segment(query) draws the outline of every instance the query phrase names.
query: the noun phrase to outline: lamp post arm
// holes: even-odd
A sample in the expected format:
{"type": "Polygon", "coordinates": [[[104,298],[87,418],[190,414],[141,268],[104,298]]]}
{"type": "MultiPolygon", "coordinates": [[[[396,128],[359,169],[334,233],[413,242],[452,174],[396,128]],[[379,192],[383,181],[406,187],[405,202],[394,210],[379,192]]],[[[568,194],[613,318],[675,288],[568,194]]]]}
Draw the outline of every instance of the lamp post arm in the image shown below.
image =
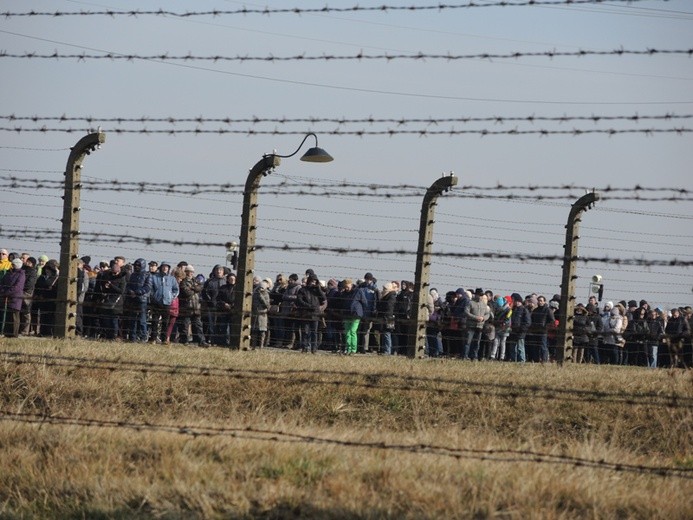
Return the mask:
{"type": "Polygon", "coordinates": [[[278,155],[274,154],[275,157],[284,158],[288,158],[292,157],[298,153],[301,148],[308,138],[308,137],[312,136],[315,138],[316,144],[316,148],[318,145],[317,135],[314,133],[307,133],[304,137],[304,138],[298,147],[292,154],[286,155],[278,155]]]}

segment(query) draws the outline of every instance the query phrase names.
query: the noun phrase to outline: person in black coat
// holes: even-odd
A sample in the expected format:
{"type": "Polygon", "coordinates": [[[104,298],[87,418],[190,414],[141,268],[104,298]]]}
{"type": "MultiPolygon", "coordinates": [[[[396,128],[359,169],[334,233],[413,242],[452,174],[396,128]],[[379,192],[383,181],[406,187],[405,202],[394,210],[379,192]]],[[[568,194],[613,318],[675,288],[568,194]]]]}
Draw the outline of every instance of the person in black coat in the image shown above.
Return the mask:
{"type": "Polygon", "coordinates": [[[379,300],[377,302],[376,313],[378,326],[380,334],[380,354],[392,355],[392,335],[395,329],[395,309],[397,301],[397,294],[393,287],[393,283],[387,283],[383,285],[379,300]]]}
{"type": "Polygon", "coordinates": [[[23,268],[25,275],[24,296],[20,313],[20,335],[29,335],[30,333],[32,302],[35,288],[38,277],[38,271],[36,267],[36,258],[30,257],[25,260],[23,268]]]}
{"type": "Polygon", "coordinates": [[[215,335],[219,345],[226,346],[230,346],[230,336],[231,320],[234,307],[234,294],[236,281],[236,277],[235,273],[229,273],[226,277],[226,283],[220,287],[216,297],[217,321],[217,326],[215,335]]]}
{"type": "Polygon", "coordinates": [[[306,281],[306,285],[302,287],[298,290],[295,302],[296,313],[302,329],[302,352],[310,352],[314,354],[318,351],[318,323],[326,306],[326,296],[320,285],[318,278],[314,275],[309,275],[306,281]]]}
{"type": "Polygon", "coordinates": [[[513,306],[511,318],[510,333],[506,342],[509,361],[522,362],[526,362],[525,339],[531,323],[531,314],[527,307],[524,306],[522,296],[516,292],[511,295],[513,306]]]}
{"type": "Polygon", "coordinates": [[[683,343],[685,338],[690,337],[691,332],[687,321],[681,313],[679,308],[676,307],[671,310],[671,316],[667,322],[665,330],[665,336],[664,351],[660,359],[662,359],[662,366],[670,366],[672,367],[683,366],[683,343]]]}
{"type": "Polygon", "coordinates": [[[34,302],[37,308],[38,318],[41,326],[37,326],[37,335],[41,336],[52,337],[54,332],[55,315],[57,303],[57,285],[59,269],[57,261],[53,259],[47,261],[42,270],[41,275],[37,278],[34,294],[34,302]]]}
{"type": "Polygon", "coordinates": [[[585,353],[585,361],[600,364],[599,349],[599,339],[603,330],[603,321],[599,313],[599,309],[597,305],[589,302],[586,307],[587,315],[587,325],[588,347],[585,353]]]}
{"type": "Polygon", "coordinates": [[[103,334],[106,339],[114,340],[118,338],[120,327],[120,320],[123,314],[124,308],[124,297],[127,281],[127,274],[121,267],[117,261],[113,260],[110,263],[110,270],[105,271],[98,288],[101,295],[101,325],[103,334]]]}

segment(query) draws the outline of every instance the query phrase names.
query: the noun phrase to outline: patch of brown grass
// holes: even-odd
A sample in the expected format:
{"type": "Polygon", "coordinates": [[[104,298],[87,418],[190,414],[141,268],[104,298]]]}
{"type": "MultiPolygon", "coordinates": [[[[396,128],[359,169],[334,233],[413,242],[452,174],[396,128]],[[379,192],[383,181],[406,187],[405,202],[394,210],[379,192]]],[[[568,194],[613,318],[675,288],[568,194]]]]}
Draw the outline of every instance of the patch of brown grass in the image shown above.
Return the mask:
{"type": "Polygon", "coordinates": [[[647,466],[693,467],[693,411],[690,406],[659,406],[611,401],[628,395],[637,403],[643,393],[693,398],[691,373],[618,367],[567,366],[415,361],[400,358],[316,356],[270,351],[242,352],[155,346],[0,340],[0,350],[43,355],[44,359],[0,356],[0,409],[6,412],[141,424],[141,429],[60,424],[27,424],[13,420],[0,421],[0,517],[183,518],[437,518],[691,518],[691,480],[554,463],[520,461],[518,453],[501,453],[497,450],[515,450],[647,466]],[[223,428],[223,435],[190,435],[195,428],[223,428]],[[145,425],[189,426],[187,433],[162,431],[145,425]],[[607,397],[572,399],[580,389],[601,392],[607,397]],[[194,372],[163,367],[198,367],[194,372]],[[108,368],[89,359],[109,360],[108,368]]]}

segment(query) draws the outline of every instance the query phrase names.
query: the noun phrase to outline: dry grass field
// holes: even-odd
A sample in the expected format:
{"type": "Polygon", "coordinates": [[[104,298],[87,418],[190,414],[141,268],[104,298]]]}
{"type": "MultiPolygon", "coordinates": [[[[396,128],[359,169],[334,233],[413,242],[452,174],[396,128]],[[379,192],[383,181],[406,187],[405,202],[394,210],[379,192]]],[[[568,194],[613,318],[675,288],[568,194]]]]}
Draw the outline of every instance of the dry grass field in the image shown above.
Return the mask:
{"type": "Polygon", "coordinates": [[[612,367],[472,363],[363,356],[311,355],[269,350],[245,352],[172,346],[0,339],[0,518],[523,518],[642,518],[689,519],[693,517],[693,383],[692,372],[612,367]]]}

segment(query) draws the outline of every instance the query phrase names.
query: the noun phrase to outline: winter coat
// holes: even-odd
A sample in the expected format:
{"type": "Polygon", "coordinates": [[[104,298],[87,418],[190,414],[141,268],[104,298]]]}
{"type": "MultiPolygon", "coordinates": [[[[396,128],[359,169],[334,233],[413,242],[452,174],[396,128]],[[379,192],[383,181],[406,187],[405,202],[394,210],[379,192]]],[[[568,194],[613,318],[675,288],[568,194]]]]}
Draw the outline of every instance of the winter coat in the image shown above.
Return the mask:
{"type": "Polygon", "coordinates": [[[167,274],[166,275],[161,272],[158,272],[151,277],[151,284],[150,301],[159,306],[170,306],[173,301],[179,294],[180,289],[177,281],[174,276],[167,274]]]}
{"type": "Polygon", "coordinates": [[[378,302],[377,309],[377,316],[384,320],[388,319],[391,320],[395,318],[395,311],[397,300],[397,293],[393,291],[390,291],[381,296],[378,302]]]}
{"type": "Polygon", "coordinates": [[[516,340],[525,338],[531,324],[531,314],[527,307],[524,306],[514,307],[511,318],[511,337],[516,340]]]}
{"type": "Polygon", "coordinates": [[[344,293],[348,303],[348,308],[345,315],[347,319],[352,319],[356,318],[360,319],[365,316],[369,304],[364,291],[360,288],[352,288],[352,290],[344,293]]]}
{"type": "Polygon", "coordinates": [[[200,294],[203,288],[202,284],[198,282],[193,278],[184,278],[179,285],[179,316],[184,318],[194,316],[201,316],[201,307],[200,294]]]}
{"type": "Polygon", "coordinates": [[[531,323],[530,330],[535,334],[546,334],[549,325],[555,321],[555,319],[552,311],[548,304],[543,304],[545,305],[536,307],[531,313],[531,323]]]}
{"type": "Polygon", "coordinates": [[[22,302],[24,294],[25,274],[22,269],[15,269],[13,268],[4,275],[0,281],[0,297],[2,300],[7,299],[7,309],[10,310],[17,311],[21,310],[22,302]]]}
{"type": "Polygon", "coordinates": [[[588,315],[584,312],[576,312],[574,316],[573,325],[573,339],[574,345],[585,346],[589,344],[589,331],[588,327],[589,323],[588,315]]]}
{"type": "Polygon", "coordinates": [[[25,274],[24,294],[29,296],[33,295],[35,287],[38,277],[38,270],[34,267],[29,267],[26,265],[22,267],[25,274]]]}
{"type": "Polygon", "coordinates": [[[280,313],[284,316],[288,317],[293,314],[298,291],[303,287],[296,281],[290,281],[288,287],[283,293],[281,305],[280,309],[280,313]]]}
{"type": "Polygon", "coordinates": [[[226,280],[225,277],[217,277],[216,272],[221,266],[216,264],[210,276],[205,283],[201,297],[203,303],[211,309],[216,309],[217,305],[216,304],[219,291],[222,286],[226,284],[226,280]]]}
{"type": "Polygon", "coordinates": [[[459,331],[465,329],[467,325],[467,316],[465,311],[470,301],[465,294],[456,300],[454,304],[450,307],[450,314],[457,322],[459,331]]]}
{"type": "Polygon", "coordinates": [[[658,317],[653,319],[648,318],[647,323],[649,332],[648,335],[648,343],[652,345],[656,345],[660,342],[662,338],[665,333],[665,324],[662,318],[658,317]]]}
{"type": "Polygon", "coordinates": [[[135,270],[131,273],[127,281],[125,294],[129,303],[143,303],[148,301],[151,290],[151,275],[146,269],[146,262],[144,258],[139,258],[134,263],[135,267],[139,265],[139,271],[135,270]]]}
{"type": "Polygon", "coordinates": [[[597,314],[588,314],[587,323],[588,344],[591,346],[598,346],[599,338],[603,330],[603,322],[601,317],[597,314]]]}
{"type": "Polygon", "coordinates": [[[395,308],[395,315],[398,320],[407,320],[412,318],[412,304],[414,295],[413,291],[407,290],[402,290],[397,296],[395,308]]]}
{"type": "Polygon", "coordinates": [[[465,310],[465,314],[467,318],[467,326],[470,328],[482,329],[484,325],[492,316],[490,307],[485,303],[479,300],[472,300],[466,308],[465,310]],[[483,317],[484,320],[478,321],[477,317],[483,317]]]}
{"type": "Polygon", "coordinates": [[[673,317],[668,320],[666,325],[665,332],[672,340],[677,341],[686,336],[690,336],[690,331],[688,323],[684,316],[680,315],[676,318],[673,317]]]}
{"type": "Polygon", "coordinates": [[[295,304],[296,310],[299,318],[310,320],[317,320],[321,315],[327,301],[324,293],[322,289],[319,285],[309,285],[301,288],[298,292],[295,304]]]}
{"type": "Polygon", "coordinates": [[[110,271],[106,273],[101,285],[100,290],[103,297],[101,303],[101,308],[114,315],[122,315],[124,307],[124,296],[127,279],[127,275],[123,270],[116,274],[110,271]]]}
{"type": "Polygon", "coordinates": [[[252,330],[259,331],[267,331],[268,327],[268,314],[270,303],[269,291],[260,284],[253,292],[252,301],[252,330]]]}
{"type": "Polygon", "coordinates": [[[58,275],[57,262],[49,260],[44,266],[41,274],[37,280],[34,291],[34,300],[38,302],[38,307],[45,310],[55,309],[57,296],[57,285],[58,275]]]}
{"type": "Polygon", "coordinates": [[[363,292],[366,302],[364,306],[364,311],[363,318],[371,318],[375,316],[377,307],[378,295],[376,286],[373,283],[365,282],[359,286],[359,290],[363,292]]]}
{"type": "Polygon", "coordinates": [[[615,345],[621,342],[622,338],[621,334],[622,330],[623,319],[621,315],[612,315],[608,322],[607,328],[604,331],[604,343],[610,345],[615,345]]]}
{"type": "Polygon", "coordinates": [[[231,313],[234,307],[234,295],[235,285],[227,284],[220,287],[216,300],[216,308],[218,312],[227,313],[231,313]]]}
{"type": "Polygon", "coordinates": [[[511,319],[513,310],[506,304],[501,307],[497,307],[496,311],[494,313],[493,322],[496,329],[496,333],[501,336],[505,336],[509,335],[510,329],[511,319]]]}

